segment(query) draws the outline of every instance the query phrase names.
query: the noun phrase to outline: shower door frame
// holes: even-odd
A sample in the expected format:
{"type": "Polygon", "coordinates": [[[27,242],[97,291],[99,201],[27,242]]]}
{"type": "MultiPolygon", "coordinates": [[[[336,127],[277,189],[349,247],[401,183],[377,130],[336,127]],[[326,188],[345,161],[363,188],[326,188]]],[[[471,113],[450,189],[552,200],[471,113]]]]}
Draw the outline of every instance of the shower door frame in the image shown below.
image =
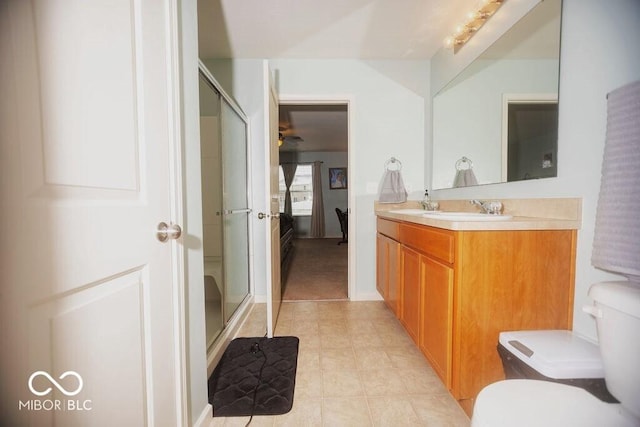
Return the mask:
{"type": "MultiPolygon", "coordinates": [[[[222,108],[222,101],[226,101],[228,105],[239,117],[244,122],[245,132],[246,156],[246,172],[247,192],[246,196],[247,200],[247,246],[248,288],[245,296],[227,320],[227,315],[225,306],[227,275],[224,265],[225,254],[224,253],[224,240],[225,236],[224,223],[222,226],[223,256],[222,278],[223,276],[222,309],[222,318],[223,322],[222,329],[213,341],[211,345],[207,344],[206,349],[209,359],[217,353],[216,349],[228,330],[229,325],[234,324],[242,314],[245,307],[249,304],[253,294],[254,289],[254,267],[252,262],[253,256],[253,225],[251,219],[252,208],[251,204],[252,198],[252,188],[251,161],[250,130],[249,121],[247,116],[235,101],[227,94],[219,83],[214,77],[203,62],[199,59],[198,64],[198,71],[218,93],[220,97],[220,151],[222,152],[223,146],[222,135],[223,131],[222,108]]],[[[222,155],[220,152],[221,168],[221,183],[223,189],[226,181],[225,180],[223,169],[224,168],[222,155]]],[[[223,211],[225,208],[223,199],[221,200],[223,211]]],[[[204,251],[202,256],[204,264],[204,251]]]]}

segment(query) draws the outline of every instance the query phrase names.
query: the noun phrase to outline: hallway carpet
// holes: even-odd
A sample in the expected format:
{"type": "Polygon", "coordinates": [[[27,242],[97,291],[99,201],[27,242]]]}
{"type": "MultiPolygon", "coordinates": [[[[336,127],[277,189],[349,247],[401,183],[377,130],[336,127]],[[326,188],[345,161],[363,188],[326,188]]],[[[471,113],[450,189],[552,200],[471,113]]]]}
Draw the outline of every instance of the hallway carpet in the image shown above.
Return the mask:
{"type": "Polygon", "coordinates": [[[326,238],[328,239],[295,239],[294,244],[293,258],[291,263],[290,270],[284,284],[283,300],[288,301],[313,300],[343,300],[348,298],[348,262],[347,258],[348,252],[347,244],[337,244],[340,239],[326,238]]]}

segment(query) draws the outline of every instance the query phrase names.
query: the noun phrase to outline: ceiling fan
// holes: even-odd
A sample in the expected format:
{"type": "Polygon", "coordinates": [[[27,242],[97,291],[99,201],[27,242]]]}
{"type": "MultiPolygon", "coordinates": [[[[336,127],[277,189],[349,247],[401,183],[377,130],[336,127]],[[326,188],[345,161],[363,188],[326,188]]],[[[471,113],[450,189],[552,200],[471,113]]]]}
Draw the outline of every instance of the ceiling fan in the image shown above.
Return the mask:
{"type": "Polygon", "coordinates": [[[281,147],[285,145],[291,148],[297,147],[299,142],[304,142],[303,138],[297,135],[286,135],[282,132],[286,132],[288,129],[283,127],[279,127],[280,132],[279,133],[278,145],[281,147]]]}

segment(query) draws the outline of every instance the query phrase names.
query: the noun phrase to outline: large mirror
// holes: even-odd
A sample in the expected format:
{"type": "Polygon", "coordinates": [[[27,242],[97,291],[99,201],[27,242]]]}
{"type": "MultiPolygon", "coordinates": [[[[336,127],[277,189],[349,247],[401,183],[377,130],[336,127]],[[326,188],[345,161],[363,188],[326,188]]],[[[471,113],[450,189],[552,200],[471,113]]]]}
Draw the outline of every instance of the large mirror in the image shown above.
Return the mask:
{"type": "Polygon", "coordinates": [[[432,188],[438,189],[551,177],[557,176],[557,133],[561,0],[544,0],[536,6],[462,72],[433,97],[433,143],[432,188]]]}

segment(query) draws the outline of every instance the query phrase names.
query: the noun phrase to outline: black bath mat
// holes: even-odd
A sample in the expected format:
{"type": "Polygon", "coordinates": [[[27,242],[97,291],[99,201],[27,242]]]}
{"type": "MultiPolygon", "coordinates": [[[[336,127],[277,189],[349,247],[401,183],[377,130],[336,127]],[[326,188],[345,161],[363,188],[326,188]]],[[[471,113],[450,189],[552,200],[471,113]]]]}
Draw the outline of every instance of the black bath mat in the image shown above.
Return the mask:
{"type": "Polygon", "coordinates": [[[214,417],[230,416],[277,415],[289,412],[293,403],[299,339],[295,337],[275,337],[273,338],[237,338],[230,343],[208,381],[209,402],[213,407],[214,417]]]}

